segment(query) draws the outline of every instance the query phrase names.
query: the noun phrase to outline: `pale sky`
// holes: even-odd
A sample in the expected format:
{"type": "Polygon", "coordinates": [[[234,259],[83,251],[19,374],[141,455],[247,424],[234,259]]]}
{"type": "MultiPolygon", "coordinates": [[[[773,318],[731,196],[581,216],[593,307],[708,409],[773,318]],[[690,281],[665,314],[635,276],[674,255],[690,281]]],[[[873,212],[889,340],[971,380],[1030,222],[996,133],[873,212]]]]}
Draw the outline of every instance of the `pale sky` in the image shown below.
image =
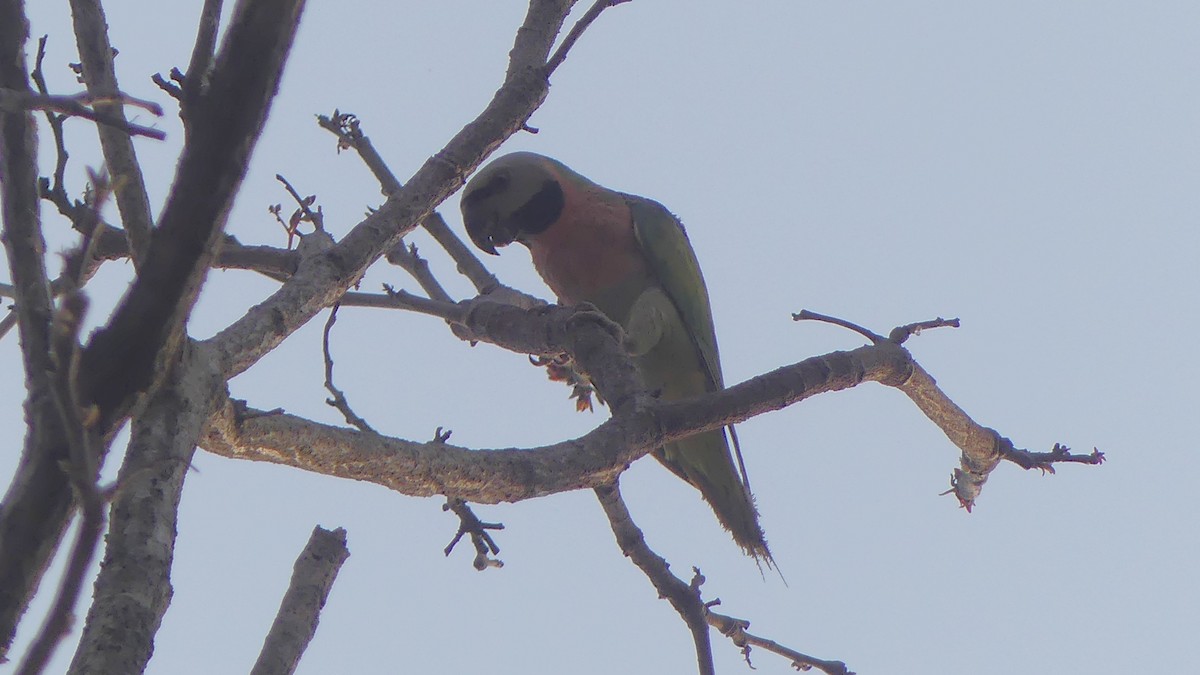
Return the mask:
{"type": "MultiPolygon", "coordinates": [[[[961,317],[963,327],[925,333],[907,343],[916,358],[967,413],[1028,449],[1046,451],[1056,442],[1109,456],[1104,467],[1063,466],[1054,477],[1003,465],[992,476],[971,515],[942,495],[960,453],[902,393],[875,384],[821,397],[744,423],[738,429],[768,538],[789,585],[742,556],[694,491],[650,459],[637,462],[622,480],[628,503],[649,544],[682,574],[699,565],[723,612],[751,620],[753,632],[822,658],[843,660],[859,674],[1182,673],[1194,669],[1200,601],[1195,500],[1199,366],[1189,339],[1200,332],[1200,83],[1200,4],[1193,2],[701,2],[636,0],[603,13],[555,75],[548,100],[530,121],[541,133],[515,137],[501,148],[550,154],[605,186],[658,199],[683,219],[705,271],[729,384],[817,354],[860,346],[862,339],[840,328],[790,321],[804,307],[883,331],[940,315],[961,317]]],[[[694,673],[692,639],[676,613],[621,554],[590,491],[475,509],[483,520],[501,521],[502,570],[474,571],[469,546],[442,557],[457,524],[436,499],[413,499],[376,486],[199,453],[185,487],[173,579],[175,592],[148,673],[178,675],[246,672],[255,660],[298,555],[314,525],[347,528],[350,550],[299,673],[694,673]]],[[[314,123],[314,114],[352,111],[402,181],[482,109],[501,81],[523,2],[312,2],[308,6],[281,91],[228,227],[243,243],[285,243],[266,206],[289,200],[273,176],[281,172],[304,194],[316,193],[334,236],[347,232],[382,196],[363,164],[314,123]]],[[[575,413],[567,391],[517,353],[460,343],[439,320],[393,311],[344,308],[332,343],[339,382],[358,412],[384,433],[421,441],[447,426],[455,443],[475,447],[533,446],[582,435],[608,415],[575,413]]],[[[137,141],[156,211],[169,187],[182,135],[172,102],[148,77],[187,63],[200,3],[106,2],[120,81],[128,93],[164,103],[166,142],[137,141]]],[[[231,385],[249,403],[340,424],[322,389],[321,316],[231,385]]],[[[191,325],[192,336],[210,336],[274,289],[261,276],[213,271],[191,325]]],[[[76,60],[67,3],[28,2],[34,37],[49,33],[48,77],[57,94],[79,91],[65,63],[76,60]]],[[[0,340],[0,366],[12,385],[0,391],[0,477],[7,486],[23,436],[16,333],[0,340]]],[[[70,190],[79,195],[86,166],[100,165],[92,126],[69,121],[70,190]]],[[[522,249],[486,261],[506,283],[548,297],[522,249]]],[[[90,286],[98,322],[129,279],[131,266],[110,262],[90,286]]],[[[471,293],[431,240],[412,237],[457,298],[471,293]]],[[[12,652],[19,660],[50,599],[48,580],[12,652]]],[[[713,635],[718,672],[746,672],[737,648],[713,635]]],[[[382,265],[363,284],[418,288],[401,270],[382,265]]],[[[73,244],[64,222],[42,209],[52,252],[73,244]]],[[[793,673],[784,659],[756,650],[758,673],[793,673]]],[[[440,209],[461,234],[457,199],[440,209]]],[[[77,631],[50,672],[65,669],[77,631]]]]}

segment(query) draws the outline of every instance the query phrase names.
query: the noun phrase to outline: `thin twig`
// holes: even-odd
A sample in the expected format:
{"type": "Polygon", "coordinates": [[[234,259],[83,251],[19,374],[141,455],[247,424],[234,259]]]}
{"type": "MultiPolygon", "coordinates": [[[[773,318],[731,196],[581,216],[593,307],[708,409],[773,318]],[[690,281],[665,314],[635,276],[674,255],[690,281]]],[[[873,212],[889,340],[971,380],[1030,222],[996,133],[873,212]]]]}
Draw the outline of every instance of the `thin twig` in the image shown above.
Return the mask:
{"type": "MultiPolygon", "coordinates": [[[[66,166],[69,156],[65,146],[63,127],[67,115],[55,114],[50,110],[43,110],[48,122],[55,142],[56,156],[55,169],[53,173],[53,182],[50,189],[54,192],[61,192],[65,198],[64,176],[66,166]]],[[[48,39],[48,35],[43,35],[39,40],[34,69],[31,76],[42,96],[50,96],[45,78],[43,67],[48,39]]]]}
{"type": "Polygon", "coordinates": [[[757,636],[746,631],[751,622],[711,611],[711,606],[720,602],[707,604],[710,609],[706,612],[706,619],[709,625],[731,640],[735,646],[741,648],[748,666],[753,667],[750,663],[750,646],[756,646],[791,659],[791,666],[797,670],[805,671],[815,668],[831,675],[855,675],[844,662],[823,660],[797,651],[772,640],[757,636]]]}
{"type": "Polygon", "coordinates": [[[424,298],[401,289],[398,290],[384,283],[383,287],[387,296],[357,292],[347,292],[343,298],[343,304],[361,306],[367,306],[401,308],[441,318],[454,323],[463,324],[467,310],[466,303],[455,303],[424,298]]]}
{"type": "MultiPolygon", "coordinates": [[[[475,570],[482,571],[490,567],[503,568],[504,562],[490,556],[499,554],[500,549],[487,530],[502,530],[505,526],[501,523],[489,523],[481,521],[473,512],[468,504],[462,499],[448,497],[442,510],[454,512],[460,519],[460,525],[453,539],[444,549],[444,554],[448,557],[464,535],[469,534],[476,553],[472,563],[475,570]]],[[[440,426],[435,434],[435,441],[441,443],[449,438],[449,432],[443,433],[440,426]]]]}
{"type": "Polygon", "coordinates": [[[545,74],[547,78],[557,69],[566,58],[568,53],[583,33],[599,16],[604,10],[629,1],[630,0],[597,0],[575,24],[554,53],[547,62],[545,68],[545,74]]]}
{"type": "MultiPolygon", "coordinates": [[[[165,139],[165,131],[132,123],[115,117],[110,114],[98,112],[87,106],[99,103],[111,103],[111,99],[93,99],[85,94],[69,96],[44,94],[0,89],[0,110],[5,112],[40,111],[55,112],[71,117],[83,118],[118,130],[133,136],[142,136],[160,140],[165,139]]],[[[156,108],[150,111],[158,116],[162,114],[161,107],[151,103],[129,98],[122,97],[118,100],[124,103],[148,103],[156,108]]]]}
{"type": "MultiPolygon", "coordinates": [[[[64,270],[61,278],[66,291],[80,290],[97,267],[96,255],[101,238],[97,228],[93,228],[88,232],[84,233],[82,243],[64,257],[64,270]]],[[[94,188],[88,205],[92,213],[92,221],[99,221],[99,215],[112,192],[112,186],[107,174],[103,172],[98,173],[89,169],[89,179],[94,188]]]]}
{"type": "Polygon", "coordinates": [[[360,120],[353,113],[343,113],[336,108],[331,116],[317,115],[318,126],[329,131],[338,137],[338,149],[354,149],[380,184],[382,193],[386,196],[392,196],[401,190],[402,184],[388,166],[366,135],[362,132],[360,120]]]}
{"type": "Polygon", "coordinates": [[[413,277],[431,299],[446,302],[453,302],[452,298],[445,290],[433,274],[427,260],[421,257],[415,244],[406,245],[403,240],[385,255],[386,261],[403,269],[413,277]]]}
{"type": "Polygon", "coordinates": [[[72,612],[81,590],[83,582],[103,532],[104,518],[101,500],[89,498],[82,503],[82,518],[75,542],[72,547],[67,568],[64,572],[60,586],[51,610],[15,675],[34,675],[43,672],[58,643],[69,633],[72,622],[72,612]]]}
{"type": "MultiPolygon", "coordinates": [[[[352,114],[335,110],[332,116],[318,116],[318,125],[338,136],[338,149],[352,148],[356,151],[380,184],[383,194],[390,196],[397,193],[403,187],[366,135],[362,132],[360,120],[352,114]]],[[[496,277],[490,273],[479,259],[450,228],[439,212],[435,211],[423,220],[421,224],[455,262],[457,271],[467,277],[479,293],[487,293],[501,285],[496,277]]],[[[402,240],[396,247],[405,246],[402,240]]]]}
{"type": "Polygon", "coordinates": [[[197,100],[207,87],[208,75],[212,67],[223,2],[219,0],[205,0],[203,6],[197,28],[197,35],[182,88],[184,96],[182,109],[186,117],[188,107],[197,100]]]}
{"type": "Polygon", "coordinates": [[[333,384],[333,361],[330,349],[330,336],[332,328],[336,321],[340,303],[335,303],[331,308],[330,315],[325,325],[323,333],[323,349],[325,369],[325,387],[334,397],[330,399],[326,399],[326,403],[340,411],[347,422],[367,433],[376,433],[374,429],[361,417],[353,411],[342,391],[333,384]]]}
{"type": "Polygon", "coordinates": [[[949,319],[944,319],[938,316],[936,319],[912,323],[894,328],[889,334],[888,339],[896,344],[903,344],[911,336],[918,335],[924,330],[946,327],[960,328],[961,324],[959,318],[949,319]]]}
{"type": "Polygon", "coordinates": [[[1055,470],[1053,465],[1057,463],[1078,463],[1090,465],[1101,465],[1105,460],[1104,453],[1095,448],[1089,454],[1076,454],[1071,452],[1069,447],[1056,442],[1050,452],[1034,452],[1014,447],[1010,439],[1004,438],[1001,444],[1001,451],[1003,458],[1016,464],[1027,470],[1036,469],[1045,473],[1054,474],[1055,470]]]}
{"type": "Polygon", "coordinates": [[[839,318],[812,312],[806,309],[802,309],[799,313],[792,313],[793,321],[813,320],[840,326],[861,334],[874,344],[879,344],[887,339],[861,326],[839,318]]]}
{"type": "Polygon", "coordinates": [[[317,212],[311,211],[310,206],[315,202],[316,196],[312,195],[302,198],[292,185],[280,174],[276,174],[275,178],[284,185],[285,188],[297,203],[299,209],[303,214],[303,221],[312,223],[316,231],[324,231],[323,224],[323,216],[319,206],[317,212]]]}
{"type": "MultiPolygon", "coordinates": [[[[166,79],[159,73],[156,73],[151,76],[151,81],[160,88],[163,92],[182,103],[184,99],[183,89],[180,85],[166,79]]],[[[184,78],[181,72],[176,68],[172,68],[170,74],[172,80],[183,80],[184,78]]],[[[183,108],[181,105],[181,117],[183,114],[183,108]]]]}

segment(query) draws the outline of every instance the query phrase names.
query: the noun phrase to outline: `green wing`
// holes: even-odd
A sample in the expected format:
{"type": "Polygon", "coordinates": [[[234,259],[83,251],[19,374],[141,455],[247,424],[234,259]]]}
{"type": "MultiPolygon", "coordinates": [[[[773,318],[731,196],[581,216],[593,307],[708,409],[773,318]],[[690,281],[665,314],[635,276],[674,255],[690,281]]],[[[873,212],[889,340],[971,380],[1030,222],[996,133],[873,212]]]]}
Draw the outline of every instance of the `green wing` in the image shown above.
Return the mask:
{"type": "Polygon", "coordinates": [[[638,241],[654,275],[680,314],[707,371],[711,390],[723,389],[723,379],[709,297],[700,267],[681,222],[663,206],[657,202],[633,195],[624,195],[630,206],[638,241]]]}
{"type": "MultiPolygon", "coordinates": [[[[700,267],[681,222],[658,202],[631,195],[624,195],[630,207],[636,236],[653,275],[676,309],[697,352],[708,390],[715,391],[724,388],[710,300],[700,267]]],[[[728,431],[733,447],[733,457],[724,433],[720,430],[697,435],[666,446],[656,454],[665,465],[682,478],[697,487],[713,508],[718,518],[745,551],[771,565],[772,559],[759,523],[737,437],[730,425],[728,431]]]]}

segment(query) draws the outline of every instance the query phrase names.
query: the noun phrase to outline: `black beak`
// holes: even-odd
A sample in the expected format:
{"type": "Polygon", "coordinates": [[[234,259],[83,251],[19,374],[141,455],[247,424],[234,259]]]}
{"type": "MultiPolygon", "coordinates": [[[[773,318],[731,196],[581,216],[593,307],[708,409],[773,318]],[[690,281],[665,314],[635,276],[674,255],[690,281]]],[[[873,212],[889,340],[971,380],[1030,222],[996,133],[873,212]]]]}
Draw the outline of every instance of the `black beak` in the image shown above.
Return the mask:
{"type": "Polygon", "coordinates": [[[464,224],[473,243],[480,249],[491,255],[499,255],[495,248],[506,246],[516,240],[518,227],[513,222],[504,222],[494,213],[484,211],[473,204],[469,203],[463,207],[464,224]]]}
{"type": "Polygon", "coordinates": [[[495,247],[507,245],[515,238],[515,233],[507,236],[500,224],[498,215],[494,210],[487,207],[487,203],[492,197],[505,191],[510,183],[506,172],[500,171],[483,185],[468,184],[469,191],[462,198],[461,207],[464,223],[472,242],[480,249],[491,255],[498,255],[495,247]]]}

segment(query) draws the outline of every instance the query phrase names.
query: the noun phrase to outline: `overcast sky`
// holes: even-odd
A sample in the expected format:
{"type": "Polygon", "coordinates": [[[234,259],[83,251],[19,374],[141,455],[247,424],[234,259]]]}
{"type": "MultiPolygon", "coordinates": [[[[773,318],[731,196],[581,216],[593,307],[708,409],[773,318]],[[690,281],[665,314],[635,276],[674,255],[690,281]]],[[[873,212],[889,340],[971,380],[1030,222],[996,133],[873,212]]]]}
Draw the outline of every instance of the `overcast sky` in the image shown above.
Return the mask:
{"type": "MultiPolygon", "coordinates": [[[[792,323],[790,313],[806,307],[882,331],[939,315],[961,317],[963,327],[922,333],[907,346],[964,410],[1027,449],[1046,451],[1056,442],[1108,454],[1104,467],[1064,466],[1052,477],[1003,465],[991,476],[973,514],[943,495],[959,453],[902,393],[875,384],[823,397],[744,423],[739,431],[768,539],[789,585],[744,558],[694,491],[650,459],[637,462],[623,478],[627,500],[650,545],[681,574],[699,565],[723,611],[753,621],[752,631],[819,657],[842,660],[859,673],[973,674],[1187,672],[1195,667],[1200,541],[1191,486],[1200,483],[1196,443],[1200,277],[1200,4],[1193,2],[705,2],[636,0],[603,13],[557,72],[548,100],[529,122],[541,133],[514,137],[502,149],[548,153],[604,185],[660,200],[686,222],[710,288],[727,381],[733,383],[810,356],[861,345],[858,336],[828,325],[792,323]]],[[[350,551],[300,669],[301,674],[694,672],[691,638],[676,614],[620,552],[590,491],[476,509],[481,518],[501,521],[502,570],[474,571],[469,546],[442,557],[457,524],[436,499],[412,499],[376,486],[198,453],[184,492],[170,606],[148,672],[175,675],[245,672],[253,664],[298,554],[314,525],[347,528],[350,551]]],[[[285,243],[266,206],[289,199],[272,176],[281,172],[304,194],[316,193],[335,237],[348,231],[382,196],[361,162],[314,123],[314,114],[350,110],[402,180],[484,107],[499,84],[524,5],[518,1],[414,3],[312,0],[228,230],[245,243],[285,243]]],[[[424,441],[441,425],[468,447],[533,446],[581,435],[608,415],[575,413],[567,391],[516,353],[458,342],[439,320],[392,311],[345,308],[333,335],[338,380],[359,413],[386,434],[424,441]]],[[[171,101],[148,77],[187,64],[200,3],[106,2],[122,88],[165,105],[166,142],[137,141],[152,199],[162,205],[183,135],[171,101]]],[[[320,339],[324,313],[231,385],[249,404],[341,423],[324,401],[320,339]]],[[[191,324],[192,336],[208,337],[272,291],[273,284],[249,273],[213,271],[191,324]]],[[[48,77],[57,94],[80,90],[65,63],[77,61],[66,2],[28,2],[34,37],[49,33],[48,77]]],[[[23,438],[17,339],[0,340],[0,364],[11,385],[0,391],[0,478],[8,482],[23,438]]],[[[69,187],[78,196],[87,167],[101,164],[90,123],[71,121],[69,187]]],[[[548,297],[522,249],[487,261],[506,283],[548,297]]],[[[129,279],[131,266],[110,262],[90,286],[99,322],[129,279]]],[[[431,240],[412,237],[457,298],[471,293],[431,240]]],[[[719,672],[745,672],[738,649],[713,635],[719,672]]],[[[380,266],[363,286],[417,288],[399,269],[380,266]]],[[[66,225],[43,208],[52,252],[73,244],[66,225]]],[[[21,628],[18,658],[50,600],[45,591],[21,628]]],[[[792,673],[784,659],[756,650],[758,673],[792,673]]],[[[461,233],[456,197],[440,209],[461,233]]],[[[64,669],[74,643],[62,649],[54,671],[64,669]]]]}

